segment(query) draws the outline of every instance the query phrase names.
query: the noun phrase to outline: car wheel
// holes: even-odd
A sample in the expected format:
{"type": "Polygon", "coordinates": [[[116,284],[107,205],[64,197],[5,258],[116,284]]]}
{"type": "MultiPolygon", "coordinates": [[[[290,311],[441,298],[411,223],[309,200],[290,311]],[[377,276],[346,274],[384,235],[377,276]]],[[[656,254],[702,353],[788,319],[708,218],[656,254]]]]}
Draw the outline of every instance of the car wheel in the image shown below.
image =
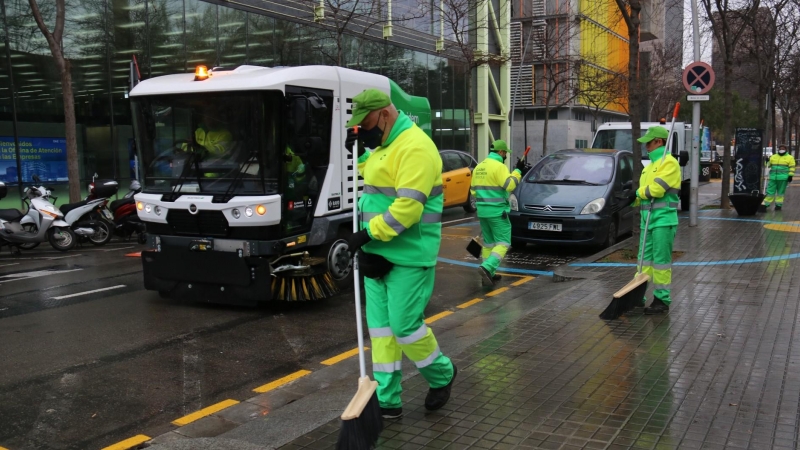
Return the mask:
{"type": "Polygon", "coordinates": [[[518,250],[520,249],[524,249],[527,245],[525,241],[518,239],[512,238],[511,241],[511,247],[518,250]]]}
{"type": "Polygon", "coordinates": [[[603,248],[607,248],[612,246],[616,244],[617,240],[617,227],[616,220],[612,219],[609,225],[607,234],[606,239],[603,245],[603,248]]]}
{"type": "Polygon", "coordinates": [[[468,213],[472,213],[476,211],[477,211],[476,199],[475,198],[470,192],[468,195],[468,199],[466,204],[463,207],[464,211],[468,213]]]}

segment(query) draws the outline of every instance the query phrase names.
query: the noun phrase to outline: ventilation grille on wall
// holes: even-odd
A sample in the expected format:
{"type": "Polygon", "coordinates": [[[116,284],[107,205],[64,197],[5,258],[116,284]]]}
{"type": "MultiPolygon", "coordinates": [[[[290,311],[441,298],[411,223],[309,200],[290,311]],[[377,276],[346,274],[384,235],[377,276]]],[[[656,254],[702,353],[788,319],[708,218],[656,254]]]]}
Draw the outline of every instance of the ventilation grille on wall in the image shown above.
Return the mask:
{"type": "Polygon", "coordinates": [[[512,100],[514,105],[520,107],[529,106],[533,104],[533,81],[532,77],[533,69],[531,65],[512,66],[511,71],[512,94],[514,97],[512,100]],[[517,82],[519,83],[517,87],[517,82]]]}

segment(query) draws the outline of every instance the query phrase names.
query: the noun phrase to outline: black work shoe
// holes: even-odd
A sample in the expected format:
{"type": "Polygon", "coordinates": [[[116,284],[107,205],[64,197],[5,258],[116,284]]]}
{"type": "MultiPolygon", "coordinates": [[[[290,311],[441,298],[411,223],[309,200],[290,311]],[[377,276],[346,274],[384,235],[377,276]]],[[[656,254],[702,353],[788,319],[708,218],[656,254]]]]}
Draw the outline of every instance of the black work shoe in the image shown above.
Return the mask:
{"type": "Polygon", "coordinates": [[[782,210],[782,206],[778,205],[775,206],[775,211],[779,211],[782,210]]]}
{"type": "Polygon", "coordinates": [[[394,408],[385,408],[381,407],[381,414],[384,419],[395,419],[401,417],[403,413],[402,407],[394,408]]]}
{"type": "Polygon", "coordinates": [[[494,286],[495,282],[493,279],[493,277],[488,270],[481,266],[479,268],[481,274],[482,280],[482,285],[485,286],[494,286]]]}
{"type": "Polygon", "coordinates": [[[664,303],[658,298],[654,298],[653,302],[651,302],[650,306],[644,308],[644,314],[648,315],[663,314],[668,312],[669,306],[664,303]]]}
{"type": "Polygon", "coordinates": [[[492,278],[492,279],[495,283],[501,280],[502,278],[502,276],[498,274],[495,274],[492,278]]]}
{"type": "Polygon", "coordinates": [[[457,367],[453,363],[453,376],[448,384],[440,388],[430,388],[425,400],[425,408],[430,411],[437,410],[446,405],[450,397],[452,385],[453,385],[457,374],[457,367]]]}

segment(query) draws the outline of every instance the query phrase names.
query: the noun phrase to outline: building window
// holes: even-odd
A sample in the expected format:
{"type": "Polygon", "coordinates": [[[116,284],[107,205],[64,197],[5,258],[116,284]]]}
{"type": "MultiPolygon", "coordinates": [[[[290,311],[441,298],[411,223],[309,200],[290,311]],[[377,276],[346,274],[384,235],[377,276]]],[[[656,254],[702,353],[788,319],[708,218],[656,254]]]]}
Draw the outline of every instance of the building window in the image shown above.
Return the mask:
{"type": "Polygon", "coordinates": [[[579,121],[584,121],[586,120],[586,116],[584,111],[573,111],[573,119],[579,121]]]}
{"type": "Polygon", "coordinates": [[[575,142],[575,148],[588,148],[588,140],[578,139],[576,139],[575,142]]]}

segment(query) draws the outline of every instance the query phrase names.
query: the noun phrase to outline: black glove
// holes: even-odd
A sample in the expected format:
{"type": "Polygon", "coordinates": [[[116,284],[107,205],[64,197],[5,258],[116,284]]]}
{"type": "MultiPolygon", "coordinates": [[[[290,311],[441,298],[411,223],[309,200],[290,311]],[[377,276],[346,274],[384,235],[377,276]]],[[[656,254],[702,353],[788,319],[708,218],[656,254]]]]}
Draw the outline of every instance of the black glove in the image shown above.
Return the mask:
{"type": "Polygon", "coordinates": [[[788,178],[788,182],[792,182],[793,178],[794,177],[790,176],[788,178]]]}
{"type": "Polygon", "coordinates": [[[354,145],[357,145],[357,157],[361,157],[366,150],[362,143],[358,141],[358,136],[352,126],[347,129],[347,136],[345,142],[345,148],[347,149],[348,153],[352,155],[354,145]]]}
{"type": "Polygon", "coordinates": [[[351,256],[355,255],[355,252],[359,250],[362,246],[372,240],[365,228],[359,231],[352,234],[348,239],[348,250],[351,256]]]}
{"type": "Polygon", "coordinates": [[[519,158],[515,166],[515,168],[519,170],[520,172],[524,174],[530,167],[524,159],[519,158]]]}

